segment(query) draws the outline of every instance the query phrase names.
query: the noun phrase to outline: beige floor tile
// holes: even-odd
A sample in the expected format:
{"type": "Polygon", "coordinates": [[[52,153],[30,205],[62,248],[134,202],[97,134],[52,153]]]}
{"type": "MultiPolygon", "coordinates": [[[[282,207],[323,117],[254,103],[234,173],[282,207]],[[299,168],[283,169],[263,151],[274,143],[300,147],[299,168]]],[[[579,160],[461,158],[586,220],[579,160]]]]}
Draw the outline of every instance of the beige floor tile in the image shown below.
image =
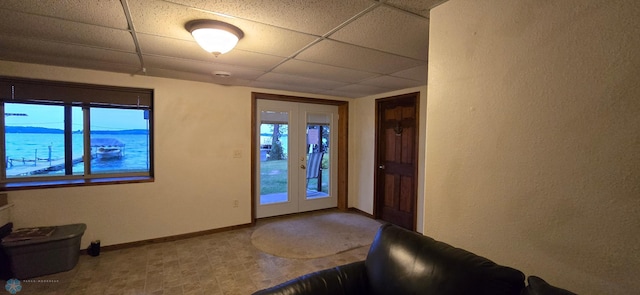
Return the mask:
{"type": "Polygon", "coordinates": [[[34,279],[24,283],[20,295],[41,294],[103,294],[190,295],[208,294],[215,295],[251,294],[257,290],[279,284],[287,280],[312,272],[361,260],[366,257],[368,247],[362,247],[332,256],[313,259],[293,259],[278,257],[262,252],[252,245],[251,238],[254,228],[245,228],[172,242],[160,243],[114,251],[104,251],[97,257],[81,256],[77,266],[70,271],[34,279]]]}

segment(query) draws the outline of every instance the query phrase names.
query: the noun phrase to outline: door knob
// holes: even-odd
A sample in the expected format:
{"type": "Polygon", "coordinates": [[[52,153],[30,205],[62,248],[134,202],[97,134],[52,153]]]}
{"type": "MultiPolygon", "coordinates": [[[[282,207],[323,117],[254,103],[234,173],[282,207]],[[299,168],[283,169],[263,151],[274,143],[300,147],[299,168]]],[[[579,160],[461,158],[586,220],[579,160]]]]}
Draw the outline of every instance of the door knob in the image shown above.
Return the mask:
{"type": "Polygon", "coordinates": [[[378,168],[381,169],[385,169],[385,165],[383,163],[381,166],[380,164],[378,168]]]}
{"type": "Polygon", "coordinates": [[[302,169],[306,169],[306,166],[304,165],[300,165],[301,170],[302,169]]]}

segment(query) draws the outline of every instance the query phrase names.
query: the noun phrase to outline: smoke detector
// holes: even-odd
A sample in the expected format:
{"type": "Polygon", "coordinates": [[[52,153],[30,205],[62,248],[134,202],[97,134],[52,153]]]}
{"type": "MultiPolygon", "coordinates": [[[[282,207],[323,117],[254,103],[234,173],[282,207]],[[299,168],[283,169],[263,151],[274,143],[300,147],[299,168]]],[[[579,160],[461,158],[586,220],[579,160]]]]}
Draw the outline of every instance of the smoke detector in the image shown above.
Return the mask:
{"type": "Polygon", "coordinates": [[[222,71],[214,71],[213,74],[215,77],[226,78],[231,76],[231,74],[230,72],[222,71]]]}

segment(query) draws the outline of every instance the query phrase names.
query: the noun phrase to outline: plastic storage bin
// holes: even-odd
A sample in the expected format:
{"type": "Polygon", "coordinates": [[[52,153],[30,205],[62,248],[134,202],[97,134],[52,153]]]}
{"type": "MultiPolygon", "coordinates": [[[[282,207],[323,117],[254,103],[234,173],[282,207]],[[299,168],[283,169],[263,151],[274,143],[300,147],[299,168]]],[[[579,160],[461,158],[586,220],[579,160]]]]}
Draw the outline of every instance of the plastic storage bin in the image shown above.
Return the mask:
{"type": "Polygon", "coordinates": [[[26,279],[70,270],[74,268],[78,261],[79,257],[81,238],[86,229],[86,224],[69,224],[71,225],[56,226],[50,236],[32,239],[15,241],[3,241],[2,246],[9,258],[13,275],[16,279],[26,279]]]}

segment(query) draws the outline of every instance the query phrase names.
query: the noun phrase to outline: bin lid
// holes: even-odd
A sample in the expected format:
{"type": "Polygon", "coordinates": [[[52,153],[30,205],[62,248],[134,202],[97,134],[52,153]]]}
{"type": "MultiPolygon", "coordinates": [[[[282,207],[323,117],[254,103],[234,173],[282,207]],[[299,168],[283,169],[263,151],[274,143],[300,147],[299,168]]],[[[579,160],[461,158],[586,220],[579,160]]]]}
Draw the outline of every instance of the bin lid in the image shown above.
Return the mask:
{"type": "Polygon", "coordinates": [[[11,236],[5,237],[2,241],[2,246],[8,248],[49,242],[68,239],[74,238],[83,235],[86,229],[86,224],[82,223],[77,224],[72,224],[59,226],[47,227],[41,227],[44,228],[54,228],[50,235],[42,237],[38,237],[29,239],[25,239],[12,241],[6,239],[11,236]]]}

